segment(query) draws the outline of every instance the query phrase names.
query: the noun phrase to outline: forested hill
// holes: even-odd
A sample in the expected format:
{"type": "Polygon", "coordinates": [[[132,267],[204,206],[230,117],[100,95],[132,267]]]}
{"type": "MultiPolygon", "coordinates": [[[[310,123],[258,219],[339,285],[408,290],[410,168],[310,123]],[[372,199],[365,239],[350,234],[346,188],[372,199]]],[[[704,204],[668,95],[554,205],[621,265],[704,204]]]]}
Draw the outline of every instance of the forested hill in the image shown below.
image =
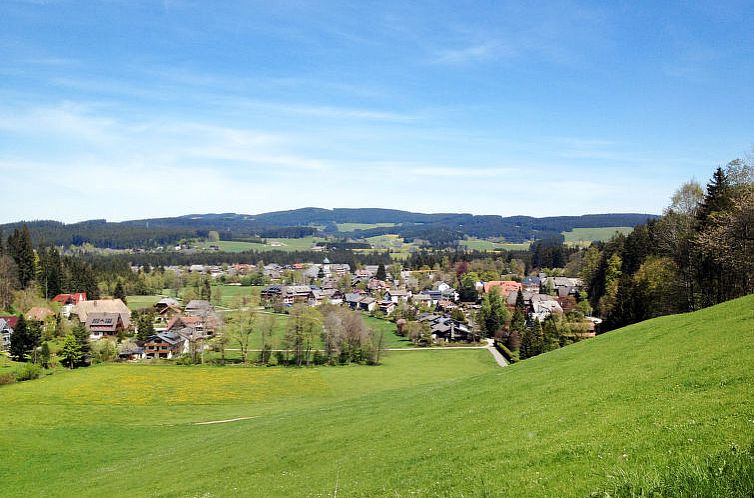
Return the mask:
{"type": "MultiPolygon", "coordinates": [[[[222,240],[242,240],[254,237],[275,237],[298,238],[316,234],[327,235],[344,235],[338,225],[347,224],[364,225],[347,233],[348,237],[359,238],[392,233],[411,239],[420,238],[442,246],[467,237],[503,237],[510,243],[549,238],[574,228],[594,228],[624,226],[633,227],[657,216],[633,213],[613,214],[598,214],[537,218],[526,216],[475,215],[462,213],[441,213],[429,214],[387,209],[362,208],[358,209],[337,209],[303,208],[295,210],[248,215],[232,213],[212,214],[196,214],[167,218],[159,218],[114,222],[103,220],[92,220],[70,224],[47,220],[26,222],[36,243],[42,242],[64,246],[90,243],[98,247],[117,248],[152,247],[174,243],[182,239],[206,236],[210,230],[218,231],[222,240]],[[392,226],[375,226],[379,224],[388,224],[392,226]]],[[[6,235],[24,222],[0,225],[6,235]]]]}

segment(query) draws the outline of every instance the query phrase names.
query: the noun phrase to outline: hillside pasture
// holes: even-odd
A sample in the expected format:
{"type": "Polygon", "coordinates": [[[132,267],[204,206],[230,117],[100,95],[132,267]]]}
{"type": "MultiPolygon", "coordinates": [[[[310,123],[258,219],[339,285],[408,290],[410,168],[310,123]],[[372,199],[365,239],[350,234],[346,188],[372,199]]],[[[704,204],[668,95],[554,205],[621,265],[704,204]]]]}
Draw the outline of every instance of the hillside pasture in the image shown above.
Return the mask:
{"type": "MultiPolygon", "coordinates": [[[[754,368],[754,295],[694,313],[660,318],[621,329],[500,369],[485,350],[389,352],[383,366],[295,368],[194,367],[135,365],[107,365],[56,374],[40,380],[0,388],[0,405],[14,407],[0,421],[4,462],[3,483],[0,493],[8,496],[334,496],[398,496],[615,496],[616,485],[658,481],[672,469],[701,467],[709,456],[754,443],[754,368]],[[231,421],[207,425],[194,425],[206,421],[231,421]],[[160,469],[171,469],[169,480],[160,469]]],[[[752,472],[752,462],[743,460],[742,467],[726,475],[729,496],[749,496],[744,474],[752,472]]]]}
{"type": "Polygon", "coordinates": [[[576,228],[562,233],[565,239],[565,243],[571,245],[584,246],[588,246],[594,241],[607,241],[618,233],[627,234],[633,232],[633,227],[604,227],[600,228],[576,228]]]}
{"type": "Polygon", "coordinates": [[[392,227],[397,225],[394,223],[340,223],[336,225],[339,232],[347,233],[348,232],[353,232],[357,230],[364,230],[383,227],[392,227]]]}

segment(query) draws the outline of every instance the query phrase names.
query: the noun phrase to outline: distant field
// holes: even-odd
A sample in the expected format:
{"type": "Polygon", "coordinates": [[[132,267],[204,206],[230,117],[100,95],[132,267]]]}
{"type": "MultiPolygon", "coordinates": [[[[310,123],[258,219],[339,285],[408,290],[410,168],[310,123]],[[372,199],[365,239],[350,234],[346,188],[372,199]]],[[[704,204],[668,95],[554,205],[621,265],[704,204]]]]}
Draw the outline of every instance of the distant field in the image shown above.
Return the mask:
{"type": "Polygon", "coordinates": [[[601,228],[575,228],[567,232],[562,232],[565,238],[565,243],[579,245],[588,245],[593,241],[606,241],[608,240],[617,233],[627,234],[633,231],[633,227],[603,227],[601,228]]]}
{"type": "Polygon", "coordinates": [[[496,242],[479,239],[468,239],[459,241],[459,245],[470,250],[488,251],[497,250],[506,250],[511,251],[524,250],[528,250],[530,246],[530,242],[520,243],[514,243],[496,242]]]}
{"type": "Polygon", "coordinates": [[[220,241],[211,243],[207,242],[202,243],[202,247],[207,248],[211,245],[217,245],[222,251],[231,252],[239,252],[251,250],[260,251],[280,250],[283,251],[304,251],[308,250],[317,242],[324,242],[326,239],[319,237],[310,236],[298,239],[282,238],[268,238],[266,244],[238,241],[220,241]]]}
{"type": "Polygon", "coordinates": [[[647,484],[679,475],[679,468],[707,476],[706,485],[724,487],[738,479],[740,493],[700,491],[692,486],[684,493],[661,493],[665,496],[751,496],[744,473],[754,475],[753,462],[739,458],[742,467],[702,465],[706,456],[747,450],[754,441],[754,369],[750,368],[754,350],[754,295],[695,313],[660,318],[615,331],[500,369],[485,350],[406,351],[388,353],[382,366],[292,368],[194,367],[108,364],[74,371],[62,371],[41,380],[0,387],[0,406],[12,407],[0,420],[3,473],[2,496],[335,496],[421,496],[531,496],[536,497],[649,496],[647,484]],[[226,423],[194,425],[198,422],[238,420],[226,423]],[[159,469],[169,469],[170,480],[159,469]]]}
{"type": "Polygon", "coordinates": [[[358,223],[342,223],[337,225],[338,231],[343,232],[352,232],[356,230],[363,230],[382,227],[392,227],[396,225],[395,223],[376,223],[372,224],[358,223]]]}
{"type": "Polygon", "coordinates": [[[126,296],[127,304],[128,308],[133,311],[144,308],[150,308],[161,299],[164,297],[160,295],[132,295],[130,296],[126,296]]]}

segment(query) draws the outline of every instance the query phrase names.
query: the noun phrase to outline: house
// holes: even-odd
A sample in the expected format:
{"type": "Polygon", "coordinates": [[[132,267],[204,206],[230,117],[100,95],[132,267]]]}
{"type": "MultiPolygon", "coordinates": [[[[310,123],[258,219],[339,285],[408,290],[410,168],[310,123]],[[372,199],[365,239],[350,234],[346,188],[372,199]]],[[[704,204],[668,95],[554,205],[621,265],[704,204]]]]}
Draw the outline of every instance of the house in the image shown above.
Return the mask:
{"type": "Polygon", "coordinates": [[[85,323],[86,330],[88,331],[91,340],[98,340],[108,336],[114,337],[123,332],[126,328],[123,323],[122,315],[119,313],[97,312],[92,312],[87,315],[87,320],[85,323]]]}
{"type": "Polygon", "coordinates": [[[0,316],[0,350],[7,351],[10,347],[11,337],[13,333],[13,330],[16,325],[18,318],[17,316],[0,316]]]}
{"type": "Polygon", "coordinates": [[[169,359],[178,354],[180,341],[177,334],[173,332],[162,332],[149,336],[144,343],[143,350],[143,357],[149,359],[160,358],[169,359]]]}
{"type": "Polygon", "coordinates": [[[161,299],[153,305],[155,309],[158,313],[164,309],[170,307],[177,307],[180,305],[176,299],[170,297],[166,297],[161,299]]]}
{"type": "Polygon", "coordinates": [[[364,296],[359,300],[358,305],[358,309],[363,311],[372,312],[377,306],[377,300],[369,296],[364,296]]]}
{"type": "Polygon", "coordinates": [[[167,306],[159,310],[156,317],[158,322],[166,323],[182,313],[181,307],[175,306],[167,306]]]}
{"type": "Polygon", "coordinates": [[[137,360],[143,358],[144,354],[144,348],[136,343],[128,341],[123,341],[118,347],[118,359],[122,361],[128,361],[137,360]]]}
{"type": "Polygon", "coordinates": [[[429,302],[430,306],[436,306],[439,302],[439,301],[443,299],[443,295],[441,291],[435,290],[423,290],[419,295],[425,295],[429,297],[429,302]]]}
{"type": "Polygon", "coordinates": [[[184,310],[185,314],[189,316],[201,316],[209,314],[214,312],[214,308],[208,301],[204,300],[191,300],[186,306],[184,310]]]}
{"type": "Polygon", "coordinates": [[[528,291],[536,293],[539,293],[541,284],[541,279],[537,276],[527,276],[522,279],[522,287],[524,291],[528,291]]]}
{"type": "Polygon", "coordinates": [[[541,322],[545,320],[546,317],[554,313],[563,313],[563,310],[555,297],[544,294],[534,294],[531,298],[531,310],[532,318],[536,319],[541,322]]]}
{"type": "Polygon", "coordinates": [[[444,293],[452,288],[451,287],[451,286],[445,282],[441,281],[434,285],[434,289],[444,293]]]}
{"type": "Polygon", "coordinates": [[[266,306],[282,305],[289,306],[298,303],[307,303],[312,299],[316,299],[312,294],[312,290],[316,290],[319,288],[306,285],[271,285],[261,291],[261,295],[262,303],[266,306]]]}
{"type": "Polygon", "coordinates": [[[198,331],[208,336],[212,336],[219,325],[219,317],[214,312],[201,316],[190,316],[182,315],[174,317],[168,324],[165,331],[172,332],[176,332],[186,328],[190,328],[198,331]]]}
{"type": "Polygon", "coordinates": [[[345,295],[344,302],[352,309],[358,309],[358,304],[362,298],[362,294],[356,293],[347,293],[345,295]]]}
{"type": "Polygon", "coordinates": [[[427,306],[432,306],[432,299],[429,295],[422,293],[418,294],[414,294],[411,298],[411,302],[415,305],[420,306],[420,305],[427,306]]]}
{"type": "Polygon", "coordinates": [[[388,316],[392,314],[395,310],[397,306],[395,302],[386,300],[384,301],[379,301],[378,306],[381,312],[388,316]]]}
{"type": "Polygon", "coordinates": [[[499,289],[501,296],[506,297],[511,292],[517,292],[522,289],[522,284],[518,282],[512,281],[490,281],[484,283],[483,286],[484,293],[486,294],[490,293],[493,288],[499,289]]]}
{"type": "Polygon", "coordinates": [[[82,301],[75,305],[70,314],[77,316],[80,322],[86,324],[90,313],[119,313],[122,321],[124,328],[130,328],[131,322],[131,313],[128,307],[119,299],[105,299],[103,300],[92,300],[82,301]]]}
{"type": "Polygon", "coordinates": [[[390,289],[385,292],[384,297],[385,301],[391,301],[394,303],[407,302],[411,296],[411,292],[407,290],[401,289],[390,289]]]}
{"type": "Polygon", "coordinates": [[[51,302],[59,302],[62,306],[69,305],[75,305],[82,301],[87,301],[87,294],[84,292],[80,292],[78,293],[59,294],[52,298],[51,302]]]}
{"type": "Polygon", "coordinates": [[[569,295],[577,295],[583,285],[582,281],[578,278],[562,277],[548,277],[543,284],[552,287],[558,297],[565,297],[569,295]]]}
{"type": "Polygon", "coordinates": [[[429,324],[433,340],[449,342],[464,341],[469,341],[474,337],[468,325],[443,315],[428,313],[423,313],[418,316],[418,321],[429,324]]]}
{"type": "Polygon", "coordinates": [[[49,317],[54,315],[54,312],[48,308],[42,307],[32,307],[26,314],[26,319],[30,321],[36,321],[34,322],[44,323],[49,317]]]}
{"type": "Polygon", "coordinates": [[[331,288],[327,289],[323,289],[323,293],[325,298],[331,303],[329,304],[337,305],[341,305],[344,301],[344,294],[339,290],[335,288],[331,288]]]}

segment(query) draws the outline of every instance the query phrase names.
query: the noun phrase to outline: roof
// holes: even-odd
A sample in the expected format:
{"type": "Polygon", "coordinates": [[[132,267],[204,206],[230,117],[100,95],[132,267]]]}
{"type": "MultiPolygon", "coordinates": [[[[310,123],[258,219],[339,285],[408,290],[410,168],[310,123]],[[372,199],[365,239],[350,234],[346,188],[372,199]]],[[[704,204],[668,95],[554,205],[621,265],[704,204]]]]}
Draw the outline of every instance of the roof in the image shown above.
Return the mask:
{"type": "Polygon", "coordinates": [[[501,295],[506,296],[511,292],[516,292],[521,289],[522,286],[521,283],[513,281],[491,281],[484,283],[484,292],[488,293],[494,288],[499,288],[501,295]]]}
{"type": "Polygon", "coordinates": [[[178,301],[175,299],[170,297],[166,297],[159,300],[154,306],[156,306],[174,307],[178,306],[178,301]]]}
{"type": "Polygon", "coordinates": [[[119,313],[123,322],[123,326],[127,329],[130,325],[130,321],[131,313],[127,306],[119,299],[106,299],[102,300],[90,300],[79,302],[74,308],[73,313],[78,315],[80,321],[86,323],[90,313],[102,312],[105,313],[119,313]]]}
{"type": "Polygon", "coordinates": [[[87,329],[91,332],[115,332],[118,328],[118,324],[122,324],[121,314],[115,313],[93,312],[95,313],[89,313],[87,318],[86,325],[87,329]]]}
{"type": "Polygon", "coordinates": [[[63,304],[77,304],[81,301],[87,301],[87,294],[84,292],[79,292],[77,293],[73,293],[59,294],[52,298],[52,302],[59,302],[63,304]]]}
{"type": "Polygon", "coordinates": [[[3,320],[12,330],[16,325],[18,320],[18,316],[10,315],[8,316],[0,316],[0,320],[3,320]]]}
{"type": "Polygon", "coordinates": [[[196,310],[197,311],[202,311],[209,310],[213,307],[208,301],[204,300],[192,300],[186,305],[185,309],[187,312],[196,310]]]}
{"type": "Polygon", "coordinates": [[[34,321],[38,321],[40,322],[46,320],[47,317],[54,315],[53,311],[47,308],[41,307],[32,307],[26,314],[26,319],[34,321]]]}

